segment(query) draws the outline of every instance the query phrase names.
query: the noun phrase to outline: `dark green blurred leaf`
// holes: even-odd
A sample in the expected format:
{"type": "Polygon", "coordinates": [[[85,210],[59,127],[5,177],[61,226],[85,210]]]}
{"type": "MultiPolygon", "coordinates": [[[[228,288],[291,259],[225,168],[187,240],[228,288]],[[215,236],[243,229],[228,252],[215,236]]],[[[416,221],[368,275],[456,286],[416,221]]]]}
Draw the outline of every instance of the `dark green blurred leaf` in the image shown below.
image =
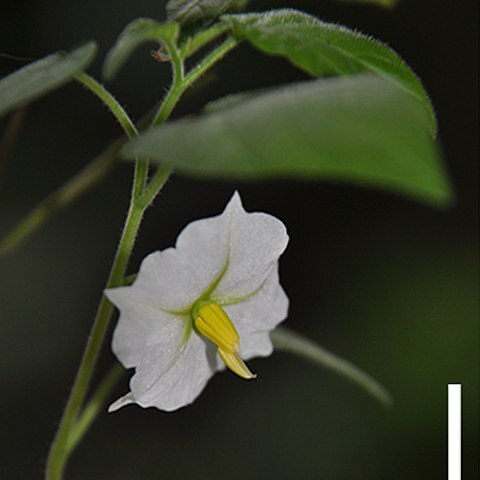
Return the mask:
{"type": "Polygon", "coordinates": [[[140,18],[131,22],[121,33],[116,42],[107,55],[103,67],[103,75],[105,79],[109,80],[113,79],[135,49],[142,44],[151,41],[172,43],[176,42],[179,31],[179,25],[176,23],[160,23],[154,20],[146,18],[140,18]]]}
{"type": "Polygon", "coordinates": [[[366,71],[370,71],[382,76],[406,91],[419,101],[425,112],[432,135],[436,134],[436,120],[432,105],[418,77],[398,55],[384,43],[340,25],[325,22],[299,11],[287,9],[257,14],[226,15],[221,18],[230,25],[237,37],[246,39],[256,48],[266,53],[285,57],[293,64],[311,75],[319,77],[354,74],[366,71]]]}
{"type": "Polygon", "coordinates": [[[170,0],[167,4],[166,8],[168,20],[175,21],[184,24],[192,23],[216,18],[228,10],[233,9],[241,9],[247,4],[249,0],[170,0]]]}
{"type": "Polygon", "coordinates": [[[336,0],[342,3],[363,4],[370,4],[375,5],[386,8],[392,8],[396,6],[399,2],[401,0],[336,0]]]}
{"type": "Polygon", "coordinates": [[[148,157],[157,162],[171,162],[182,172],[213,178],[239,178],[252,179],[281,177],[338,180],[387,189],[438,204],[448,203],[452,196],[437,148],[424,126],[423,115],[415,101],[411,97],[381,78],[373,75],[360,75],[341,79],[315,80],[273,90],[200,117],[180,120],[149,131],[124,149],[124,154],[130,158],[137,156],[148,157]]]}
{"type": "Polygon", "coordinates": [[[264,89],[260,89],[228,95],[212,101],[206,104],[202,111],[202,113],[208,114],[223,110],[227,108],[234,107],[244,102],[252,99],[264,94],[272,91],[274,89],[268,88],[264,89]]]}
{"type": "Polygon", "coordinates": [[[85,69],[95,56],[96,50],[96,45],[93,41],[76,49],[70,53],[64,53],[58,52],[28,65],[18,70],[4,78],[0,81],[0,116],[2,116],[19,106],[23,105],[32,101],[67,83],[79,71],[85,69]]]}

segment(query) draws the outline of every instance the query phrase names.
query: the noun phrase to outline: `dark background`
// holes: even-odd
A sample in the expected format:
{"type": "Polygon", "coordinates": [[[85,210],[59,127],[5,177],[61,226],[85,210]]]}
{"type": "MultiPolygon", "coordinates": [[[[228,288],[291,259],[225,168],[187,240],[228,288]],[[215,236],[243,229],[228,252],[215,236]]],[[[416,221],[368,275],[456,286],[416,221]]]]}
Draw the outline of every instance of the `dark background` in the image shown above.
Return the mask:
{"type": "MultiPolygon", "coordinates": [[[[340,378],[282,354],[250,362],[260,379],[247,384],[228,374],[217,375],[195,404],[174,414],[129,407],[111,415],[102,414],[71,461],[68,478],[77,479],[319,479],[446,479],[446,383],[462,382],[464,397],[464,479],[478,478],[477,404],[478,342],[477,309],[477,1],[405,1],[394,11],[323,1],[253,1],[250,9],[290,6],[306,10],[324,19],[344,23],[385,41],[398,51],[423,79],[438,113],[441,143],[457,195],[457,205],[445,212],[406,199],[356,187],[312,182],[214,183],[174,177],[146,216],[130,267],[133,273],[146,253],[172,245],[180,229],[191,220],[220,212],[234,189],[240,189],[247,210],[268,211],[284,220],[292,240],[281,262],[281,279],[292,303],[287,324],[370,372],[390,389],[395,399],[395,409],[386,412],[362,392],[340,378]]],[[[66,211],[58,215],[18,249],[0,260],[0,478],[5,479],[41,479],[46,455],[64,406],[109,268],[125,214],[130,187],[131,165],[120,164],[109,178],[66,211]]],[[[71,84],[30,106],[0,186],[0,233],[6,233],[36,203],[100,152],[120,131],[106,109],[79,85],[71,84]]],[[[116,2],[108,0],[20,2],[3,5],[0,20],[0,52],[33,59],[95,39],[101,51],[89,71],[99,79],[102,58],[124,26],[136,16],[163,18],[163,2],[143,0],[116,2]]],[[[176,115],[197,111],[206,101],[228,93],[305,78],[282,60],[263,57],[244,45],[220,65],[176,110],[176,115]]],[[[110,88],[136,119],[162,97],[169,78],[168,68],[151,60],[148,47],[138,52],[110,88]]],[[[24,64],[0,55],[0,72],[3,76],[24,64]]],[[[114,362],[107,345],[100,364],[98,378],[114,362]]],[[[114,395],[127,391],[126,379],[114,395]]]]}

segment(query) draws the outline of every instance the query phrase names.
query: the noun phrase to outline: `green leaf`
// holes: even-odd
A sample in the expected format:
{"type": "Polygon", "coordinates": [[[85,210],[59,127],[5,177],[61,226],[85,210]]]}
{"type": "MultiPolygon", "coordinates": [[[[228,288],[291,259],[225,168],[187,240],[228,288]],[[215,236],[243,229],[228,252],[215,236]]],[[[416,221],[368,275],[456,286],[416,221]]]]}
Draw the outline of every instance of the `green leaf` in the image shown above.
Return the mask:
{"type": "Polygon", "coordinates": [[[398,4],[400,0],[336,0],[342,3],[364,4],[370,4],[386,8],[393,8],[398,4]]]}
{"type": "Polygon", "coordinates": [[[212,101],[206,104],[203,109],[202,113],[208,114],[223,110],[227,108],[234,107],[246,101],[253,99],[273,90],[265,87],[264,89],[260,89],[228,95],[212,101]]]}
{"type": "Polygon", "coordinates": [[[76,73],[86,68],[95,56],[97,46],[93,41],[74,50],[70,53],[59,52],[45,57],[18,70],[0,80],[0,117],[8,113],[19,106],[26,104],[69,82],[76,73]]]}
{"type": "Polygon", "coordinates": [[[107,80],[112,80],[135,49],[145,42],[155,41],[160,44],[163,42],[170,44],[175,44],[179,33],[179,25],[176,23],[160,23],[154,20],[146,18],[139,18],[127,25],[118,38],[116,42],[107,55],[103,67],[103,77],[107,80]]]}
{"type": "Polygon", "coordinates": [[[169,162],[182,172],[204,177],[257,179],[286,177],[343,181],[386,189],[437,204],[447,204],[452,196],[437,148],[424,126],[422,113],[417,104],[411,97],[378,76],[365,74],[357,76],[304,82],[270,91],[203,116],[171,122],[147,132],[138,139],[127,145],[123,152],[128,158],[146,157],[158,162],[169,162]]]}
{"type": "Polygon", "coordinates": [[[349,75],[367,71],[373,72],[391,81],[417,99],[423,107],[432,136],[436,134],[436,120],[432,105],[418,77],[396,53],[384,43],[340,25],[325,22],[299,11],[287,9],[257,14],[226,15],[221,18],[230,25],[237,38],[245,38],[256,48],[268,54],[282,56],[288,59],[291,63],[313,76],[319,77],[349,75]]]}
{"type": "Polygon", "coordinates": [[[176,21],[183,24],[187,24],[216,18],[228,10],[232,9],[241,9],[247,4],[249,0],[170,0],[167,4],[166,8],[167,14],[167,19],[171,21],[176,21]]]}

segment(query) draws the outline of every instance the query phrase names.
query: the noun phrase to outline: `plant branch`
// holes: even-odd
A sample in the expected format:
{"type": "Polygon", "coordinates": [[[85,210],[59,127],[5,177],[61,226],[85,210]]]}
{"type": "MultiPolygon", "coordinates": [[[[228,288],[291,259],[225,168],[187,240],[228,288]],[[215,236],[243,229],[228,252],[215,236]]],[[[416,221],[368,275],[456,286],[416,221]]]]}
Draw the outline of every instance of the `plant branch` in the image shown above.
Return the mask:
{"type": "Polygon", "coordinates": [[[25,115],[26,107],[23,107],[16,110],[12,115],[8,124],[4,135],[0,144],[0,186],[2,181],[6,166],[7,161],[10,153],[12,149],[21,126],[23,119],[25,115]]]}
{"type": "Polygon", "coordinates": [[[297,355],[312,363],[330,370],[346,378],[362,388],[377,400],[385,407],[390,407],[394,404],[392,398],[387,390],[368,374],[364,372],[350,362],[335,355],[307,338],[284,327],[279,327],[271,333],[272,343],[276,349],[297,355]]]}
{"type": "Polygon", "coordinates": [[[180,54],[183,59],[185,59],[192,55],[209,43],[213,41],[228,31],[230,27],[223,23],[216,23],[206,30],[202,30],[192,37],[188,38],[180,47],[180,54]]]}
{"type": "Polygon", "coordinates": [[[117,363],[110,371],[102,381],[97,389],[93,394],[87,404],[83,409],[72,429],[70,432],[66,448],[68,453],[73,451],[97,416],[100,411],[103,407],[111,391],[117,383],[120,378],[124,375],[125,371],[121,365],[117,363]]]}
{"type": "Polygon", "coordinates": [[[201,77],[206,72],[238,45],[238,41],[233,37],[228,37],[221,45],[212,51],[203,59],[199,63],[193,67],[185,77],[184,84],[185,88],[189,87],[201,77]]]}
{"type": "Polygon", "coordinates": [[[120,148],[124,145],[125,141],[117,140],[99,156],[84,167],[84,168],[55,191],[50,194],[27,214],[5,237],[0,240],[0,254],[4,254],[17,246],[40,227],[52,214],[66,207],[88,190],[101,181],[110,170],[114,163],[117,154],[120,148]]]}
{"type": "MultiPolygon", "coordinates": [[[[69,456],[84,434],[99,409],[91,407],[84,410],[86,417],[80,414],[113,311],[113,306],[103,294],[79,368],[78,372],[47,462],[46,480],[61,480],[69,456]]],[[[147,187],[144,187],[148,173],[148,164],[146,160],[137,159],[129,210],[120,241],[113,263],[106,288],[113,288],[122,284],[138,230],[146,210],[165,184],[173,169],[167,166],[160,167],[147,187]]],[[[184,77],[183,62],[175,45],[166,44],[172,64],[173,72],[172,85],[153,121],[152,126],[161,124],[167,119],[184,92],[197,78],[226,54],[236,45],[236,41],[229,39],[204,59],[188,76],[184,77]]],[[[93,88],[94,93],[104,96],[97,82],[87,81],[88,86],[93,88]]]]}
{"type": "Polygon", "coordinates": [[[146,208],[151,205],[151,204],[156,197],[158,193],[160,186],[162,186],[173,172],[173,166],[164,164],[160,165],[145,189],[143,194],[140,200],[140,205],[146,208]]]}
{"type": "Polygon", "coordinates": [[[82,84],[101,100],[106,105],[117,120],[130,140],[137,137],[138,133],[136,128],[132,121],[124,109],[114,97],[98,82],[94,78],[83,72],[80,72],[75,75],[76,80],[82,84]]]}
{"type": "Polygon", "coordinates": [[[161,124],[167,119],[185,91],[192,85],[207,71],[211,68],[234,48],[239,44],[233,37],[229,37],[218,47],[212,51],[202,60],[193,67],[186,76],[184,75],[183,68],[180,70],[177,62],[183,65],[177,50],[169,52],[172,62],[174,74],[172,86],[167,95],[152,123],[153,126],[161,124]]]}
{"type": "MultiPolygon", "coordinates": [[[[71,449],[68,448],[70,435],[75,425],[86,395],[94,370],[113,310],[113,306],[103,294],[95,319],[68,402],[63,415],[58,432],[51,449],[47,464],[46,478],[50,480],[60,480],[63,476],[63,471],[71,449]]],[[[132,200],[130,207],[117,251],[107,283],[107,288],[112,288],[120,285],[123,279],[143,213],[132,200]]]]}

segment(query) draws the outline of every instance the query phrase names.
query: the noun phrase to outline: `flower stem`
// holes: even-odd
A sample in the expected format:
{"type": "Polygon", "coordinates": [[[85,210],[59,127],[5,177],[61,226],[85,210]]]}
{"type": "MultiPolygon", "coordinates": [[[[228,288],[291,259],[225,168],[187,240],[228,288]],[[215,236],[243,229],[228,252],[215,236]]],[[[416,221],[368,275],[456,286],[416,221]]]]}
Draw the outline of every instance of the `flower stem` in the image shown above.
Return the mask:
{"type": "Polygon", "coordinates": [[[232,37],[228,37],[222,44],[213,50],[190,70],[185,76],[183,70],[179,68],[179,64],[183,64],[182,60],[179,56],[178,50],[174,49],[170,50],[169,46],[167,45],[174,69],[174,74],[172,86],[156,115],[152,123],[153,126],[159,125],[167,119],[183,93],[207,71],[223,58],[234,48],[238,45],[238,41],[232,37]]]}
{"type": "MultiPolygon", "coordinates": [[[[63,475],[64,468],[70,452],[69,445],[69,439],[86,396],[87,392],[110,319],[113,312],[113,305],[102,295],[97,313],[79,368],[71,393],[47,462],[46,479],[51,480],[60,480],[63,475]]],[[[138,229],[142,220],[143,210],[132,201],[117,252],[112,267],[106,288],[111,288],[119,285],[123,279],[138,229]]]]}
{"type": "Polygon", "coordinates": [[[187,88],[197,81],[200,76],[201,76],[226,55],[233,49],[238,45],[238,41],[233,37],[228,37],[221,45],[212,51],[203,59],[196,65],[195,65],[185,77],[184,82],[185,88],[187,88]]]}
{"type": "MultiPolygon", "coordinates": [[[[72,431],[77,431],[74,438],[76,446],[92,421],[97,410],[91,410],[89,422],[83,422],[85,428],[77,427],[77,422],[82,420],[83,416],[79,417],[93,374],[95,367],[113,311],[113,306],[103,294],[102,296],[73,387],[47,461],[46,476],[47,480],[60,480],[63,476],[63,472],[70,453],[74,450],[71,439],[72,431]]],[[[121,285],[134,244],[146,207],[139,203],[146,178],[145,162],[137,160],[135,166],[135,171],[130,206],[117,251],[111,269],[106,288],[111,288],[121,285]]],[[[164,177],[164,182],[158,185],[157,194],[166,181],[168,177],[164,177]]]]}
{"type": "Polygon", "coordinates": [[[213,41],[219,37],[227,32],[229,28],[226,24],[222,23],[216,23],[207,29],[201,30],[196,34],[192,37],[185,41],[180,47],[180,53],[183,59],[187,58],[195,53],[209,43],[213,41]]]}
{"type": "Polygon", "coordinates": [[[159,109],[152,122],[152,126],[159,125],[166,121],[166,120],[170,115],[183,93],[184,69],[184,64],[179,52],[177,46],[169,42],[164,42],[172,65],[172,83],[170,88],[159,109]]]}
{"type": "Polygon", "coordinates": [[[131,119],[123,108],[113,96],[98,82],[94,78],[83,72],[80,72],[75,75],[76,80],[80,82],[101,100],[109,109],[118,121],[129,138],[130,139],[136,138],[138,134],[137,130],[131,119]]]}
{"type": "MultiPolygon", "coordinates": [[[[100,99],[110,110],[120,124],[130,140],[134,139],[138,136],[138,132],[134,124],[124,109],[112,95],[98,82],[90,76],[82,72],[76,74],[75,78],[100,99]]],[[[135,176],[133,190],[133,194],[136,198],[140,197],[147,181],[149,164],[147,159],[137,159],[135,166],[135,176]]]]}
{"type": "Polygon", "coordinates": [[[169,165],[164,164],[159,167],[151,179],[149,183],[145,189],[143,194],[140,200],[140,205],[146,208],[151,204],[157,195],[160,187],[164,184],[169,177],[173,171],[173,167],[169,165]]]}

